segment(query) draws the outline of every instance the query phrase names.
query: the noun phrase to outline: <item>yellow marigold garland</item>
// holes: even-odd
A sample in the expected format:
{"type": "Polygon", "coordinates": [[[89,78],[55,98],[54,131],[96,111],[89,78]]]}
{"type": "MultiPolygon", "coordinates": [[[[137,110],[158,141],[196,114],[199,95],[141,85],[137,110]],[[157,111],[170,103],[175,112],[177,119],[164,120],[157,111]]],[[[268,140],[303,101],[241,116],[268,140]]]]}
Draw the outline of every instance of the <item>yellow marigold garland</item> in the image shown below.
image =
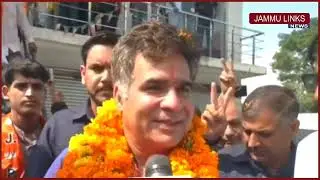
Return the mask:
{"type": "MultiPolygon", "coordinates": [[[[122,113],[117,108],[116,100],[112,99],[103,103],[103,106],[98,108],[97,115],[90,124],[84,127],[84,133],[73,136],[70,140],[69,145],[69,151],[64,160],[62,167],[57,174],[57,178],[75,178],[124,177],[133,177],[135,172],[133,155],[128,146],[122,127],[122,113]]],[[[192,121],[192,128],[181,142],[170,152],[169,156],[174,175],[189,175],[193,177],[219,177],[218,164],[218,156],[216,152],[212,151],[203,138],[203,135],[206,130],[199,117],[195,117],[192,121]]]]}

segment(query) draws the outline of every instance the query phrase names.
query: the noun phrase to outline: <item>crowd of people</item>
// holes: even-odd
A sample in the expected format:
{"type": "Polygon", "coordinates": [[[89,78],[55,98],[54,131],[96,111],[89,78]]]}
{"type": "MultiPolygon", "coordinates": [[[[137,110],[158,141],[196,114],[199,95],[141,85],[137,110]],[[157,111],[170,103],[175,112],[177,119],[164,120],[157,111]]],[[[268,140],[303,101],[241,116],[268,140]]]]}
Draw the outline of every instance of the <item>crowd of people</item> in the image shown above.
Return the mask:
{"type": "MultiPolygon", "coordinates": [[[[68,107],[64,102],[62,94],[51,90],[53,101],[52,109],[53,115],[48,121],[44,117],[43,108],[48,86],[54,88],[47,69],[35,59],[27,59],[21,55],[20,50],[10,46],[2,47],[8,49],[9,57],[19,52],[15,58],[6,58],[6,65],[3,70],[2,98],[7,99],[10,105],[10,112],[2,113],[1,176],[18,178],[27,177],[44,177],[48,178],[63,177],[123,177],[144,176],[146,160],[154,154],[162,154],[170,157],[174,175],[188,175],[195,177],[295,177],[299,161],[295,160],[300,146],[292,141],[299,130],[299,103],[293,91],[284,87],[273,85],[259,87],[249,94],[243,104],[234,96],[239,84],[232,62],[222,61],[223,69],[219,78],[220,93],[217,92],[217,83],[211,82],[210,102],[203,111],[197,112],[191,100],[192,86],[198,71],[200,52],[181,36],[178,29],[174,26],[163,22],[151,21],[136,26],[126,34],[120,37],[112,33],[102,32],[93,36],[83,44],[81,50],[82,64],[80,68],[81,82],[88,92],[88,100],[77,107],[68,107]]],[[[318,177],[318,172],[306,172],[305,176],[318,177]]]]}

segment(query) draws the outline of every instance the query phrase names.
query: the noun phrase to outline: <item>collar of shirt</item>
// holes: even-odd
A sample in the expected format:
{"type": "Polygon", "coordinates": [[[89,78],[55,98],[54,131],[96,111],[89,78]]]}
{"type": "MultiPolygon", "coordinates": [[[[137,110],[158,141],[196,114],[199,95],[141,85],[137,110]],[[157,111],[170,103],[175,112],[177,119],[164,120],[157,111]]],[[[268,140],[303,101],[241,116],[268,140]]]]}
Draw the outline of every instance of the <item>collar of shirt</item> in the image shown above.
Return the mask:
{"type": "Polygon", "coordinates": [[[74,113],[72,118],[74,123],[83,123],[83,122],[87,123],[91,121],[91,118],[94,118],[94,115],[91,109],[91,102],[89,98],[88,98],[86,103],[85,103],[82,105],[75,108],[69,109],[72,110],[74,113]]]}
{"type": "Polygon", "coordinates": [[[220,136],[217,140],[213,141],[209,140],[205,137],[207,143],[211,148],[211,150],[218,151],[222,150],[224,147],[224,142],[222,138],[220,136]]]}
{"type": "Polygon", "coordinates": [[[228,148],[224,148],[218,153],[223,154],[227,154],[231,156],[231,160],[235,163],[242,166],[246,164],[257,174],[262,177],[293,177],[294,171],[295,158],[296,150],[296,145],[292,142],[291,148],[292,150],[290,154],[289,161],[286,165],[282,167],[276,175],[272,175],[268,173],[267,174],[267,169],[263,167],[260,163],[253,160],[251,158],[248,151],[246,151],[246,148],[244,144],[233,145],[233,146],[228,148]]]}
{"type": "Polygon", "coordinates": [[[13,124],[15,130],[25,150],[27,150],[34,145],[35,145],[40,134],[42,129],[42,127],[39,123],[39,126],[31,133],[26,133],[15,125],[13,124]]]}
{"type": "Polygon", "coordinates": [[[266,168],[261,165],[262,164],[251,159],[248,152],[246,152],[248,158],[248,162],[250,163],[253,168],[264,174],[268,177],[286,177],[288,178],[293,177],[294,173],[295,156],[296,152],[296,147],[294,143],[292,143],[291,148],[291,152],[290,154],[288,163],[282,167],[280,169],[276,174],[271,174],[266,168]]]}

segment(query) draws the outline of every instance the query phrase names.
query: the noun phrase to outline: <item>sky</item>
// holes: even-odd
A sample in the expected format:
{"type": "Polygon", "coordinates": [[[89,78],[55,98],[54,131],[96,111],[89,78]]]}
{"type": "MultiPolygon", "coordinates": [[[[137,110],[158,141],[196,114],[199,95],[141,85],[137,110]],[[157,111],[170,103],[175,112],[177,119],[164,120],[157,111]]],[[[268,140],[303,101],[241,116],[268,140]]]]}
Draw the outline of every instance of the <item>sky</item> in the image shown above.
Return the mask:
{"type": "Polygon", "coordinates": [[[288,28],[286,24],[273,25],[269,25],[249,24],[249,13],[295,13],[310,13],[310,17],[318,17],[318,2],[256,2],[244,2],[243,7],[242,22],[244,27],[264,32],[265,34],[259,37],[259,39],[265,41],[256,45],[259,47],[263,47],[263,50],[257,51],[257,55],[263,57],[256,59],[256,65],[262,66],[267,68],[267,73],[266,75],[242,80],[242,84],[247,86],[248,95],[252,90],[258,87],[264,85],[271,84],[275,84],[279,85],[281,84],[277,79],[277,75],[272,72],[270,64],[273,62],[272,58],[275,53],[279,48],[278,43],[279,41],[277,35],[280,33],[290,33],[293,29],[288,28]]]}

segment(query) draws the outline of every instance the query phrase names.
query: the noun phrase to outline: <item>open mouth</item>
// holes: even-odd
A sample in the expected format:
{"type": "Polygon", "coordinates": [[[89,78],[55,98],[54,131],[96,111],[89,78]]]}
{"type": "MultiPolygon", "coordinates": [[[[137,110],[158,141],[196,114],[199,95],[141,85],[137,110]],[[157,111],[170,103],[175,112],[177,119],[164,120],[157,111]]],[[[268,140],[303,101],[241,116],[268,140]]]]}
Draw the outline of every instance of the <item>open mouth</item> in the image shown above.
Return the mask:
{"type": "Polygon", "coordinates": [[[256,160],[260,160],[264,159],[265,155],[265,153],[261,152],[256,152],[252,151],[250,154],[254,156],[256,160]]]}

